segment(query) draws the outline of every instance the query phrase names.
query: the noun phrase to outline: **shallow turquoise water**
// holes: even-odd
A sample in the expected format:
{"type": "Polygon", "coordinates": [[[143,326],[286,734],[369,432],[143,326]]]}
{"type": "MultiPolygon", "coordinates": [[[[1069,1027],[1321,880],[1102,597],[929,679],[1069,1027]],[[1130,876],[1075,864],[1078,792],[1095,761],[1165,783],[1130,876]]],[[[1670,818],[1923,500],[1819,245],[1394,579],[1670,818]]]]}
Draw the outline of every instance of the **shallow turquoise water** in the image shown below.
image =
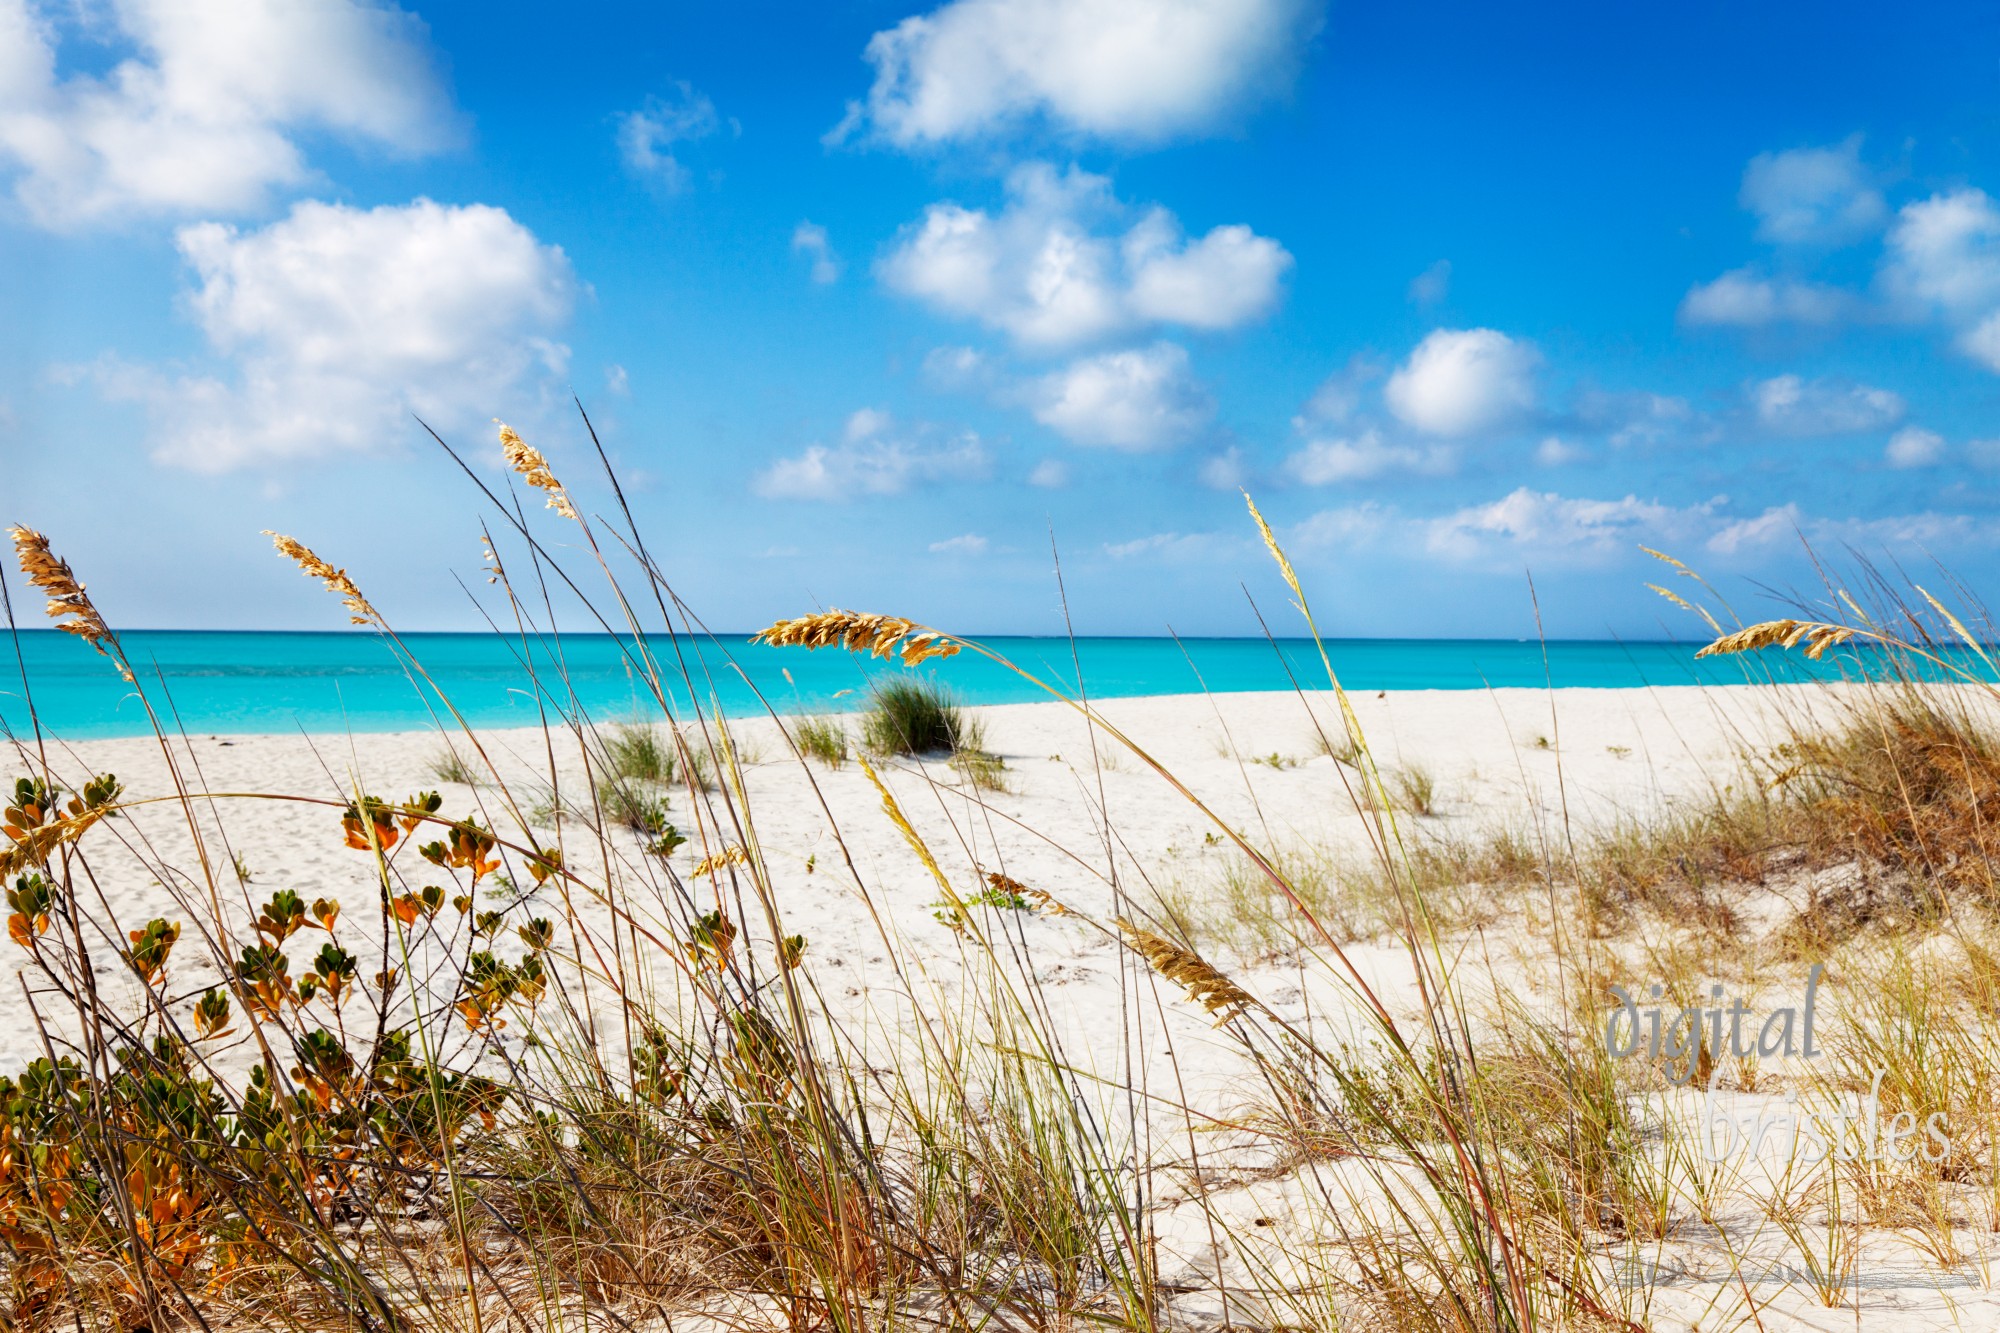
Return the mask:
{"type": "MultiPolygon", "coordinates": [[[[147,631],[121,636],[151,701],[172,727],[198,734],[422,729],[442,714],[435,690],[420,683],[386,642],[370,632],[286,633],[147,631]]],[[[1344,685],[1356,690],[1560,686],[1624,687],[1744,682],[1747,670],[1800,671],[1800,662],[1695,661],[1693,644],[1597,641],[1341,640],[1327,646],[1344,685]]],[[[656,710],[633,667],[633,643],[597,634],[531,646],[485,634],[415,634],[403,639],[460,713],[476,726],[536,725],[546,704],[524,664],[532,659],[545,689],[569,690],[594,718],[621,719],[656,710]]],[[[1324,673],[1309,641],[1240,639],[1085,638],[1074,643],[1085,687],[1095,697],[1291,688],[1289,669],[1306,688],[1325,685],[1324,673]]],[[[768,648],[726,635],[718,640],[648,640],[676,683],[677,709],[688,703],[676,663],[684,657],[705,702],[713,696],[731,714],[761,711],[757,691],[783,712],[859,707],[870,678],[898,668],[839,652],[768,648]]],[[[88,646],[55,631],[33,630],[19,636],[28,692],[13,647],[0,640],[0,721],[17,736],[29,731],[28,691],[46,729],[74,738],[145,734],[152,728],[136,692],[88,646]]],[[[995,664],[964,654],[923,668],[970,703],[1022,702],[1047,697],[995,664]]],[[[1069,640],[1049,638],[995,638],[984,642],[1014,661],[1074,689],[1077,677],[1069,640]]]]}

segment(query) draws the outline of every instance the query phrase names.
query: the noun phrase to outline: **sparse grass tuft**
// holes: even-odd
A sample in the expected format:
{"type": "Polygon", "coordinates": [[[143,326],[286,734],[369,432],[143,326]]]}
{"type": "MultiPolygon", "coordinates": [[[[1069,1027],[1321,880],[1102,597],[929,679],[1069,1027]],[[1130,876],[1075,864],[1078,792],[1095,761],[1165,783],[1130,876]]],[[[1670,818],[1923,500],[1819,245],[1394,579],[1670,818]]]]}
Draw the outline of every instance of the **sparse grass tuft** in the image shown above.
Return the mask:
{"type": "Polygon", "coordinates": [[[1416,816],[1429,816],[1435,813],[1435,782],[1429,771],[1421,765],[1411,764],[1398,769],[1391,775],[1390,784],[1394,796],[1403,809],[1416,816]]]}
{"type": "Polygon", "coordinates": [[[1349,768],[1359,768],[1362,761],[1363,749],[1359,741],[1348,733],[1343,726],[1332,729],[1317,730],[1313,737],[1314,750],[1349,768]]]}
{"type": "Polygon", "coordinates": [[[609,777],[664,783],[674,783],[678,769],[675,750],[670,741],[663,740],[660,728],[648,723],[617,724],[602,740],[605,772],[609,777]]]}
{"type": "Polygon", "coordinates": [[[660,785],[629,777],[608,777],[597,783],[596,794],[598,806],[607,821],[644,836],[657,836],[669,823],[670,797],[660,785]]]}
{"type": "Polygon", "coordinates": [[[931,680],[909,677],[895,677],[877,682],[871,691],[872,710],[863,716],[862,743],[869,752],[882,755],[922,755],[983,749],[983,729],[977,720],[967,715],[945,687],[931,680]]]}
{"type": "Polygon", "coordinates": [[[845,726],[838,719],[827,717],[803,717],[794,721],[791,726],[792,739],[802,754],[818,761],[830,768],[839,769],[849,758],[849,741],[845,726]]]}
{"type": "Polygon", "coordinates": [[[1007,779],[1007,765],[1003,757],[988,751],[976,749],[961,749],[952,756],[949,764],[962,775],[967,783],[979,790],[1000,793],[1011,791],[1007,779]]]}
{"type": "Polygon", "coordinates": [[[480,775],[461,755],[455,747],[447,743],[440,747],[427,766],[427,772],[431,779],[442,784],[453,784],[467,786],[477,786],[480,782],[480,775]]]}

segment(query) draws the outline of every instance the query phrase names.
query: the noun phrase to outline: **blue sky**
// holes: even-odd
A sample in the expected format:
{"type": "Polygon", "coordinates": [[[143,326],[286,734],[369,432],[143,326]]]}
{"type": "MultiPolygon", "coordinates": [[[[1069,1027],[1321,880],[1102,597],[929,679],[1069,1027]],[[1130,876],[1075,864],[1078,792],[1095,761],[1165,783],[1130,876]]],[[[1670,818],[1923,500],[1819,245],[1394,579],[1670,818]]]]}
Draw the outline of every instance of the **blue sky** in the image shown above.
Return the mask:
{"type": "Polygon", "coordinates": [[[1917,566],[1938,560],[1978,587],[2000,569],[2000,183],[1991,8],[1842,6],[1318,5],[1299,0],[1018,0],[681,7],[319,3],[192,7],[161,0],[0,1],[0,518],[45,529],[119,625],[305,628],[341,624],[340,611],[270,555],[260,529],[287,530],[351,572],[407,628],[477,625],[454,571],[480,587],[476,497],[414,424],[419,413],[499,476],[492,418],[515,424],[588,506],[608,505],[567,396],[590,408],[662,563],[712,626],[745,629],[822,604],[894,611],[970,632],[1059,632],[1052,543],[1081,632],[1254,633],[1242,586],[1282,609],[1236,488],[1252,490],[1292,551],[1335,634],[1529,635],[1529,573],[1554,634],[1693,632],[1642,585],[1661,571],[1637,546],[1668,548],[1758,610],[1758,588],[1807,578],[1799,540],[1917,566]]]}

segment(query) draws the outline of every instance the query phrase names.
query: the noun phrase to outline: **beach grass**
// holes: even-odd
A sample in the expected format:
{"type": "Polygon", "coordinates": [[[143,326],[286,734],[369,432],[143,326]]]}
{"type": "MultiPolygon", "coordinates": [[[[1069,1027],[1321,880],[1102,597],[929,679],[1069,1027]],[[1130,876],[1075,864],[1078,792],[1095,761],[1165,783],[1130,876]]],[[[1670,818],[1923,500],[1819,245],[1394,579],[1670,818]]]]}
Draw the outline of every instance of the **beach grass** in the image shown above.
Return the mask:
{"type": "MultiPolygon", "coordinates": [[[[930,1328],[1645,1330],[1673,1293],[1625,1274],[1701,1249],[1728,1270],[1704,1295],[1740,1327],[1780,1327],[1787,1299],[1859,1311],[1866,1256],[1895,1239],[1945,1272],[1987,1261],[1999,1215],[1995,817],[2000,815],[2000,748],[1972,703],[1892,670],[1717,780],[1712,799],[1603,827],[1447,828],[1429,769],[1380,763],[1331,674],[1307,713],[1367,840],[1359,856],[1234,822],[1087,701],[1054,695],[1108,754],[1072,799],[1094,801],[1103,844],[1063,850],[1076,874],[1035,883],[1006,869],[1007,848],[1040,848],[980,721],[927,676],[878,680],[858,740],[864,756],[951,759],[843,774],[934,897],[932,914],[901,914],[828,808],[830,840],[801,867],[768,853],[756,750],[649,653],[631,664],[660,721],[599,728],[546,680],[544,750],[575,757],[518,783],[469,730],[439,738],[471,800],[350,785],[321,796],[211,792],[163,719],[164,791],[143,793],[26,742],[14,748],[0,865],[42,1055],[0,1081],[0,1240],[10,1327],[83,1329],[930,1328]],[[1771,950],[1840,981],[1819,1064],[1696,1047],[1623,1057],[1606,1037],[1619,978],[1657,979],[1645,1005],[1674,1012],[1768,984],[1771,950]],[[1709,1162],[1691,1099],[1723,1085],[1824,1109],[1870,1092],[1883,1115],[1950,1124],[1957,1156],[1779,1158],[1776,1174],[1709,1162]],[[1176,870],[1126,848],[1103,774],[1165,797],[1202,838],[1176,870]],[[825,956],[787,912],[835,878],[874,937],[855,957],[825,956]],[[231,876],[227,821],[310,817],[291,864],[231,876]],[[323,854],[367,869],[373,891],[363,911],[290,887],[323,854]],[[94,877],[116,854],[152,875],[158,916],[117,918],[94,877]],[[1102,1013],[1066,1005],[1054,950],[1114,974],[1102,1013]],[[1220,1048],[1230,1100],[1201,1099],[1187,1051],[1220,1048]],[[1540,988],[1504,984],[1493,957],[1515,948],[1540,988]],[[867,1006],[833,1004],[866,961],[877,981],[867,1006]],[[1077,1043],[1111,1034],[1112,1068],[1086,1068],[1077,1043]],[[1781,1261],[1797,1276],[1776,1293],[1748,1270],[1781,1261]],[[583,832],[537,813],[594,808],[583,832]]],[[[898,658],[905,669],[990,648],[890,615],[821,612],[771,627],[770,643],[898,658]]],[[[152,699],[75,574],[37,533],[15,530],[17,562],[60,620],[152,699]]],[[[564,526],[561,543],[499,506],[496,518],[547,569],[599,537],[537,450],[503,427],[503,458],[564,526]]],[[[1719,650],[1834,649],[1872,628],[1792,621],[1719,633],[1719,650]]],[[[282,536],[278,550],[399,651],[394,628],[336,564],[282,536]]],[[[839,769],[849,743],[834,720],[786,723],[800,756],[839,769]]],[[[648,561],[603,594],[620,608],[679,605],[648,561]]],[[[1254,505],[1251,518],[1314,636],[1310,596],[1254,505]]],[[[1274,751],[1258,780],[1301,781],[1310,766],[1274,751]]]]}
{"type": "Polygon", "coordinates": [[[814,716],[799,718],[790,725],[789,734],[801,755],[816,760],[831,769],[838,769],[845,764],[850,756],[849,738],[845,726],[835,718],[814,716]]]}
{"type": "Polygon", "coordinates": [[[870,690],[870,709],[862,718],[862,745],[871,753],[884,756],[950,755],[983,749],[983,731],[977,719],[967,714],[952,696],[948,688],[932,680],[899,676],[878,681],[870,690]]]}

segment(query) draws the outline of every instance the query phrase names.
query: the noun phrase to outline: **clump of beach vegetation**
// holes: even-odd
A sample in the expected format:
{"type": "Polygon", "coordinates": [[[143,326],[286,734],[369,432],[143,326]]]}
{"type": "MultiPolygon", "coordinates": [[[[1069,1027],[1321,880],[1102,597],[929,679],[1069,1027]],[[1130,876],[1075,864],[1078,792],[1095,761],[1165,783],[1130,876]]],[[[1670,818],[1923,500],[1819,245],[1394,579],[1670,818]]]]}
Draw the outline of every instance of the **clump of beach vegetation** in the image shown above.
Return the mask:
{"type": "MultiPolygon", "coordinates": [[[[895,905],[861,863],[843,871],[905,1041],[840,1017],[825,1001],[846,964],[789,926],[786,904],[828,878],[766,856],[729,722],[700,711],[698,682],[634,660],[659,721],[600,730],[550,681],[546,751],[575,757],[533,779],[553,810],[591,802],[640,840],[548,826],[497,773],[467,799],[353,783],[318,796],[208,792],[160,725],[166,793],[134,793],[59,747],[16,744],[0,834],[0,877],[42,1053],[0,1079],[0,1298],[12,1328],[569,1329],[697,1323],[819,1332],[900,1326],[1163,1331],[1186,1326],[1482,1332],[1648,1328],[1663,1297],[1649,1278],[1701,1248],[1726,1274],[1702,1293],[1729,1327],[1775,1327],[1780,1299],[1862,1309],[1861,1258],[1893,1242],[1954,1273],[1991,1261],[1999,1218],[1999,747],[1968,699],[1991,699],[1988,675],[1962,671],[1954,695],[1901,668],[1958,659],[1876,626],[1935,623],[1921,607],[1904,619],[1715,627],[1716,651],[1831,650],[1867,637],[1895,651],[1841,726],[1808,728],[1709,805],[1586,836],[1559,827],[1444,834],[1420,769],[1385,770],[1357,728],[1329,744],[1372,841],[1358,859],[1250,835],[1078,697],[1057,696],[1185,809],[1221,862],[1218,884],[1106,885],[1106,912],[992,865],[1041,839],[917,763],[887,774],[928,801],[921,812],[872,767],[849,776],[928,886],[947,954],[913,963],[895,905]],[[1603,1038],[1612,982],[1647,968],[1663,1013],[1696,1012],[1775,944],[1816,960],[1853,995],[1816,1066],[1702,1046],[1617,1053],[1603,1038]],[[1794,1156],[1769,1175],[1717,1172],[1675,1095],[1694,1079],[1831,1113],[1868,1092],[1889,1124],[1950,1124],[1955,1156],[1794,1156]],[[220,880],[226,818],[292,820],[299,865],[259,868],[278,884],[325,855],[367,871],[365,906],[220,880]],[[1115,958],[1124,1065],[1105,1074],[1072,1061],[1070,1012],[1029,933],[1115,958]],[[1180,1051],[1200,1037],[1227,1046],[1245,1102],[1220,1117],[1187,1089],[1180,1051]],[[159,915],[121,920],[96,888],[119,856],[153,878],[159,915]],[[1493,982],[1491,926],[1514,919],[1546,1002],[1493,982]],[[1386,956],[1414,980],[1393,1004],[1380,989],[1386,956]],[[1781,880],[1804,892],[1775,914],[1761,896],[1781,880]],[[1193,1233],[1202,1247],[1168,1267],[1169,1243],[1193,1233]],[[1772,1224],[1735,1248],[1742,1214],[1772,1224]]],[[[978,724],[934,681],[899,675],[877,685],[859,743],[875,755],[952,756],[970,786],[999,784],[978,724]]],[[[989,647],[893,616],[831,611],[773,625],[765,642],[926,662],[989,647]]],[[[59,624],[99,651],[150,707],[148,687],[71,569],[36,531],[14,529],[17,563],[59,624]]],[[[503,427],[502,458],[563,525],[597,534],[540,452],[503,427]]],[[[283,536],[276,546],[396,652],[409,650],[348,574],[283,536]]],[[[605,592],[619,608],[679,606],[650,560],[605,592]]],[[[500,506],[495,520],[547,570],[576,548],[500,506]]],[[[1138,864],[1105,808],[1103,862],[1073,848],[1074,884],[1138,864]]],[[[837,767],[845,731],[792,726],[800,754],[837,767]]],[[[1308,594],[1255,506],[1250,515],[1314,635],[1308,594]]]]}

